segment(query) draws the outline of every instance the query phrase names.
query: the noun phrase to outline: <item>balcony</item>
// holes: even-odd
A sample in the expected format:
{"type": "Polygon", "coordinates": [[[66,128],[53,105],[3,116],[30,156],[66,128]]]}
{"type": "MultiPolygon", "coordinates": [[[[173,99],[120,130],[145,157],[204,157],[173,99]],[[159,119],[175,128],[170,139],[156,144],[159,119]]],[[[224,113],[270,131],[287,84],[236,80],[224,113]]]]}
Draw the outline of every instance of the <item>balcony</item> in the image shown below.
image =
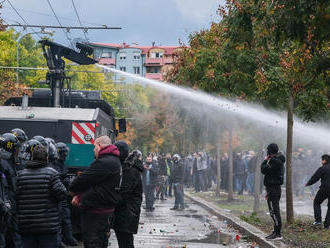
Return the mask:
{"type": "Polygon", "coordinates": [[[160,73],[147,73],[146,72],[145,77],[149,79],[158,80],[162,81],[163,79],[162,74],[160,73]]]}
{"type": "Polygon", "coordinates": [[[150,66],[155,65],[163,65],[163,59],[161,58],[146,58],[145,63],[145,65],[152,65],[150,66]]]}
{"type": "Polygon", "coordinates": [[[98,61],[99,64],[108,65],[115,65],[116,63],[116,62],[115,58],[100,58],[98,61]]]}

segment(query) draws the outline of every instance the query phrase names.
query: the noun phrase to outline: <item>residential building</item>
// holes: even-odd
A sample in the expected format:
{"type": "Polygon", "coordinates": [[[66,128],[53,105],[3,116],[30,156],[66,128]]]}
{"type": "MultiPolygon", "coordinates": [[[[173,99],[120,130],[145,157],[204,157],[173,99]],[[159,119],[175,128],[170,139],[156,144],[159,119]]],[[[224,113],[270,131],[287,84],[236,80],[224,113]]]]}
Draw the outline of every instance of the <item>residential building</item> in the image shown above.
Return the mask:
{"type": "Polygon", "coordinates": [[[125,43],[120,44],[106,43],[89,43],[94,49],[94,59],[98,61],[101,64],[109,66],[116,69],[151,79],[159,80],[163,80],[173,65],[174,61],[174,53],[182,48],[178,46],[149,46],[129,45],[125,43]]]}

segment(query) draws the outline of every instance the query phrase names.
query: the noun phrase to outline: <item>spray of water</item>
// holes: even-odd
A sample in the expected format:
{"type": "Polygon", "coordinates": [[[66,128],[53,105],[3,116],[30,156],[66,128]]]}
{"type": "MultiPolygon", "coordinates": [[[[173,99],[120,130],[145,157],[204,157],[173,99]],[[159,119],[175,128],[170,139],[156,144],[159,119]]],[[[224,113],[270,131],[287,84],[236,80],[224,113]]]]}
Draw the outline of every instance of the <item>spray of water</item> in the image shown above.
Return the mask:
{"type": "MultiPolygon", "coordinates": [[[[234,102],[222,97],[216,97],[206,93],[188,88],[162,82],[145,78],[125,72],[121,71],[102,65],[96,65],[106,71],[112,72],[120,75],[125,78],[131,79],[130,82],[138,83],[144,86],[148,86],[168,93],[178,98],[182,98],[188,100],[186,103],[188,105],[193,102],[205,105],[217,111],[230,113],[237,117],[255,122],[264,126],[270,127],[277,130],[280,129],[285,132],[287,126],[287,122],[285,113],[270,111],[260,106],[242,102],[234,102]]],[[[324,125],[313,123],[306,123],[295,117],[294,128],[294,135],[301,140],[309,143],[311,142],[319,146],[326,146],[330,139],[330,131],[324,127],[324,125]]]]}

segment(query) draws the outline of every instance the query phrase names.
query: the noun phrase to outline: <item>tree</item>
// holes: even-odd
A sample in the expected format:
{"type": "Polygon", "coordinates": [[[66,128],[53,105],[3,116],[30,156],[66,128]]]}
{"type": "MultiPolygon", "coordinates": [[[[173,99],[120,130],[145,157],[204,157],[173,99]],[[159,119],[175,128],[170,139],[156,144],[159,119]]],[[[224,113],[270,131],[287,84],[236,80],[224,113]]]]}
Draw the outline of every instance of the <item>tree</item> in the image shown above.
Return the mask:
{"type": "Polygon", "coordinates": [[[209,30],[202,30],[191,35],[188,47],[184,47],[178,54],[176,60],[177,64],[170,75],[170,79],[179,84],[184,84],[203,89],[205,91],[252,101],[260,102],[267,106],[278,109],[288,109],[287,145],[287,222],[293,222],[293,209],[291,180],[292,176],[291,167],[293,112],[307,121],[314,120],[328,111],[329,101],[329,38],[328,34],[329,4],[325,1],[312,1],[304,0],[300,1],[270,0],[261,1],[245,0],[228,0],[225,7],[218,8],[222,19],[219,23],[213,23],[209,30]]]}

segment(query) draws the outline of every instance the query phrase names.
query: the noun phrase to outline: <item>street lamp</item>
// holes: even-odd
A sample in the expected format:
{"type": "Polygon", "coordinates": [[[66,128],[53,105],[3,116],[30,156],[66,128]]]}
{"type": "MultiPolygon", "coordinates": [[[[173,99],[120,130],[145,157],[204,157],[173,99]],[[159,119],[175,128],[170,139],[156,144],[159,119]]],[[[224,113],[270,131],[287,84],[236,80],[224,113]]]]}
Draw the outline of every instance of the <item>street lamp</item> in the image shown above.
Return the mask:
{"type": "Polygon", "coordinates": [[[47,34],[51,35],[53,33],[48,32],[41,31],[37,32],[32,32],[26,33],[18,37],[20,38],[17,39],[16,56],[17,67],[16,74],[16,82],[18,85],[19,81],[19,44],[22,39],[26,36],[30,34],[47,34]]]}

